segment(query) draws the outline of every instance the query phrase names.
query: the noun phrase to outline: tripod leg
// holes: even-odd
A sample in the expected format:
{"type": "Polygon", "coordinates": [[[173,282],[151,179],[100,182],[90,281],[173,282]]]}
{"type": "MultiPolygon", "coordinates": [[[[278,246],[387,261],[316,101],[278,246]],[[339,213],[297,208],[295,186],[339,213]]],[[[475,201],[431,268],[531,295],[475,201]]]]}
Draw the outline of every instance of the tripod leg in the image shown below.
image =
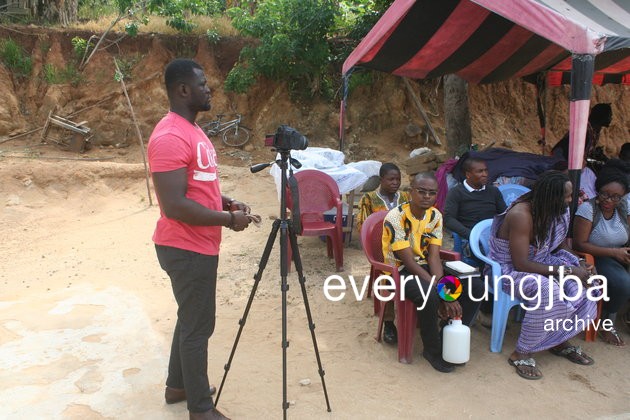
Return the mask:
{"type": "Polygon", "coordinates": [[[276,238],[280,225],[280,219],[278,219],[273,222],[272,229],[270,233],[260,261],[258,270],[254,277],[255,281],[249,297],[242,317],[239,321],[239,328],[229,357],[228,361],[224,366],[225,371],[215,400],[215,407],[218,402],[229,370],[242,332],[244,328],[252,303],[264,270],[266,266],[276,238]]]}
{"type": "Polygon", "coordinates": [[[325,373],[322,365],[317,343],[315,332],[315,325],[313,321],[307,294],[305,283],[305,278],[303,274],[301,259],[297,241],[297,236],[290,221],[288,222],[289,238],[293,253],[293,258],[298,276],[300,285],[305,308],[309,327],[311,334],[314,350],[317,362],[328,412],[331,412],[331,409],[324,377],[325,373]]]}

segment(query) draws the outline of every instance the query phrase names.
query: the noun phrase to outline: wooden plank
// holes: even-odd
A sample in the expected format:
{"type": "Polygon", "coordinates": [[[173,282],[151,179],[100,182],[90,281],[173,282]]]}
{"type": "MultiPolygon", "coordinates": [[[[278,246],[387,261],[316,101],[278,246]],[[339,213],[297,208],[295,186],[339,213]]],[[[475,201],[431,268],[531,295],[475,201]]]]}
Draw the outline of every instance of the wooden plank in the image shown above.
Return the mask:
{"type": "Polygon", "coordinates": [[[85,135],[89,133],[90,129],[86,127],[78,127],[72,122],[59,117],[53,115],[49,120],[53,124],[72,131],[85,135]]]}
{"type": "Polygon", "coordinates": [[[50,110],[44,127],[42,133],[40,141],[43,142],[47,139],[46,138],[49,128],[50,124],[50,119],[53,111],[51,110],[50,110]]]}

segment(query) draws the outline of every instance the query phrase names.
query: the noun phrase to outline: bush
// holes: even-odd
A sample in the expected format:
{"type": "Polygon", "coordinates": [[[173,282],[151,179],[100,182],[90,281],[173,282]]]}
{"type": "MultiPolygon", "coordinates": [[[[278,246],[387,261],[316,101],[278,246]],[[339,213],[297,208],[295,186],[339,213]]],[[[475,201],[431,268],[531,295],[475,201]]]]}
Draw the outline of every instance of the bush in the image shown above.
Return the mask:
{"type": "Polygon", "coordinates": [[[51,85],[56,84],[62,84],[69,83],[76,84],[81,81],[81,76],[79,72],[76,67],[72,64],[67,64],[65,68],[59,69],[52,64],[49,63],[44,65],[43,71],[43,75],[44,79],[47,83],[51,85]]]}
{"type": "Polygon", "coordinates": [[[327,36],[334,27],[337,10],[336,2],[329,0],[268,0],[259,4],[253,17],[247,10],[239,8],[229,9],[228,14],[233,18],[233,24],[243,35],[260,38],[259,46],[243,48],[238,64],[230,72],[226,81],[226,90],[246,91],[255,81],[256,76],[261,75],[276,81],[287,81],[294,93],[324,94],[321,88],[326,85],[322,79],[331,59],[327,36]]]}
{"type": "Polygon", "coordinates": [[[86,51],[88,47],[88,41],[80,37],[74,37],[71,41],[76,59],[81,60],[84,58],[86,51]]]}
{"type": "Polygon", "coordinates": [[[23,48],[10,38],[0,40],[0,57],[5,66],[13,72],[16,77],[25,77],[29,76],[32,70],[32,59],[28,56],[23,48]]]}

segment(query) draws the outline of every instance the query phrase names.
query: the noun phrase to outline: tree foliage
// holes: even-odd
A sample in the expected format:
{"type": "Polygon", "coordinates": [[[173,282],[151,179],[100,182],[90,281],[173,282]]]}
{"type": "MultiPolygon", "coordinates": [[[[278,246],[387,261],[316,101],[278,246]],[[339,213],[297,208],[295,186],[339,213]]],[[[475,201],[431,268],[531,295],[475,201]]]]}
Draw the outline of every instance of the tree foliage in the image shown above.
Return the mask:
{"type": "Polygon", "coordinates": [[[338,10],[337,2],[329,0],[269,0],[259,3],[253,15],[247,10],[237,7],[227,11],[233,20],[233,24],[243,35],[257,38],[260,42],[255,46],[246,47],[242,50],[239,61],[228,75],[226,82],[226,89],[238,92],[245,92],[255,81],[257,76],[261,75],[276,81],[287,81],[291,89],[294,93],[307,88],[311,93],[320,94],[326,90],[325,72],[330,60],[330,50],[327,40],[327,35],[333,31],[338,10]]]}
{"type": "MultiPolygon", "coordinates": [[[[263,76],[276,81],[287,81],[292,93],[310,93],[331,96],[331,63],[337,65],[345,59],[349,53],[390,6],[393,0],[347,0],[343,1],[321,0],[260,0],[253,12],[251,7],[236,7],[228,9],[227,13],[232,19],[233,26],[246,36],[256,38],[259,42],[254,46],[245,47],[242,51],[239,61],[228,75],[225,86],[227,90],[244,93],[255,83],[258,76],[263,76]],[[331,42],[334,38],[351,39],[337,44],[331,42]]],[[[338,76],[333,72],[332,78],[338,76]]]]}

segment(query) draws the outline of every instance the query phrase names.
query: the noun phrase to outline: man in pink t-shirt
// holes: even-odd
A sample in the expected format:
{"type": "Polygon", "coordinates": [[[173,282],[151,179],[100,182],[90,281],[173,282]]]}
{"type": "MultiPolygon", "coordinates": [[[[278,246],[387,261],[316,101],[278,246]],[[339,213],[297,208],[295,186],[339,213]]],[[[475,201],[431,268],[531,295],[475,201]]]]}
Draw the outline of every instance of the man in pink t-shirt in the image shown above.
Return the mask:
{"type": "Polygon", "coordinates": [[[187,400],[190,419],[226,419],[215,407],[211,397],[216,389],[210,386],[207,373],[208,341],[215,327],[217,267],[222,225],[238,232],[244,230],[256,216],[250,215],[250,208],[244,204],[221,194],[217,170],[217,157],[214,147],[203,131],[195,122],[198,112],[210,110],[210,92],[203,70],[196,62],[186,59],[177,59],[168,64],[165,71],[165,82],[171,111],[156,125],[148,144],[149,164],[160,208],[160,215],[153,237],[159,262],[170,278],[174,295],[178,305],[177,318],[171,349],[165,393],[166,402],[170,404],[187,400]]]}

